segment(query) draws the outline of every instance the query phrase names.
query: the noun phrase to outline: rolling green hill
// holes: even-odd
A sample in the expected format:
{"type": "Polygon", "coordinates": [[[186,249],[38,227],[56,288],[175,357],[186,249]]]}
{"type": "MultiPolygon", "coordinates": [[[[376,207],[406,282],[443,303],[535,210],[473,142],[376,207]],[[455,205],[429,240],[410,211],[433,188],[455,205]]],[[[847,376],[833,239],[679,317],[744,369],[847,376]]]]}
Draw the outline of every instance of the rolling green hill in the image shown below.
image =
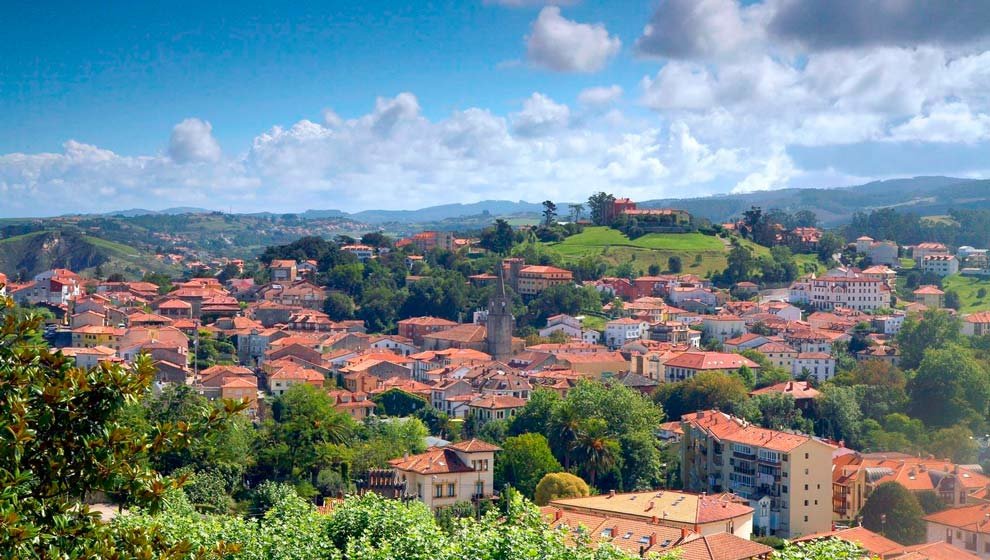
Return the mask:
{"type": "Polygon", "coordinates": [[[167,271],[168,267],[157,260],[153,255],[123,244],[84,234],[72,229],[38,231],[0,240],[0,271],[13,278],[33,276],[42,271],[53,268],[66,268],[83,273],[93,271],[98,267],[104,276],[119,272],[130,278],[140,278],[146,270],[167,271]]]}
{"type": "MultiPolygon", "coordinates": [[[[729,242],[717,237],[698,233],[674,234],[648,234],[633,240],[615,229],[604,227],[586,227],[582,233],[571,236],[560,242],[543,244],[545,249],[560,256],[565,263],[576,261],[587,256],[599,256],[612,267],[627,262],[632,263],[634,269],[643,275],[653,263],[665,271],[668,269],[668,258],[676,256],[682,260],[683,272],[701,275],[719,272],[725,268],[729,242]]],[[[758,245],[743,241],[757,255],[766,254],[769,250],[758,245]]]]}
{"type": "Polygon", "coordinates": [[[959,295],[961,305],[959,311],[963,313],[970,313],[990,310],[990,278],[981,278],[968,276],[952,275],[944,278],[942,284],[943,290],[948,291],[955,291],[959,295]],[[981,287],[984,291],[984,298],[979,297],[981,287]]]}

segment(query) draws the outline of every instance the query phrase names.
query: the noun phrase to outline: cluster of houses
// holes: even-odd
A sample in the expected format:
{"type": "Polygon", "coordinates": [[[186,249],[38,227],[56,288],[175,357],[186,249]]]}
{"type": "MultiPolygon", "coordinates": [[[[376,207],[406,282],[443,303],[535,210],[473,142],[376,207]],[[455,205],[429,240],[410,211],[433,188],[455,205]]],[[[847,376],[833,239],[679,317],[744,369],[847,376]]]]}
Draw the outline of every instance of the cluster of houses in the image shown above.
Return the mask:
{"type": "MultiPolygon", "coordinates": [[[[243,279],[191,278],[164,289],[146,282],[93,282],[64,269],[47,270],[28,282],[6,284],[3,289],[20,304],[46,306],[56,312],[58,326],[49,333],[55,345],[84,368],[106,361],[131,363],[144,353],[153,360],[159,383],[188,384],[208,398],[247,399],[251,416],[265,414],[265,396],[278,396],[299,383],[327,390],[338,409],[359,421],[375,413],[381,395],[398,392],[421,400],[455,419],[473,418],[478,424],[515,417],[536,389],[545,388],[564,395],[583,378],[621,384],[649,395],[662,384],[684,381],[704,372],[732,373],[769,364],[790,373],[793,379],[753,392],[790,394],[799,407],[808,406],[818,394],[815,385],[836,375],[833,345],[864,335],[868,343],[856,359],[896,362],[900,354],[894,340],[907,312],[942,307],[945,293],[933,286],[921,286],[907,309],[893,310],[895,270],[879,263],[864,269],[840,268],[799,280],[777,297],[759,297],[756,285],[743,282],[727,292],[692,274],[603,279],[586,283],[613,298],[600,312],[605,324],[563,314],[550,317],[538,334],[554,342],[527,343],[513,335],[514,320],[505,286],[529,298],[552,286],[575,283],[571,272],[557,267],[526,265],[522,259],[506,259],[494,273],[470,277],[469,282],[495,285],[494,296],[469,324],[436,317],[411,317],[398,321],[397,334],[371,334],[361,321],[334,321],[321,311],[328,289],[313,283],[316,263],[277,259],[270,264],[267,285],[243,279]],[[191,357],[201,336],[224,337],[236,350],[227,364],[197,370],[191,357]],[[759,363],[739,353],[745,350],[763,355],[759,363]]],[[[593,540],[608,540],[629,551],[642,554],[678,549],[689,558],[765,558],[771,550],[747,539],[753,534],[809,539],[830,537],[854,539],[883,558],[935,558],[948,545],[990,559],[990,480],[975,466],[890,454],[863,454],[812,436],[764,429],[716,410],[699,411],[658,427],[658,436],[679,448],[683,493],[668,490],[556,500],[542,510],[549,524],[585,527],[593,540]],[[954,508],[927,517],[932,552],[902,548],[860,528],[835,531],[837,525],[854,522],[873,487],[894,479],[913,491],[933,490],[954,508]]],[[[493,497],[493,471],[499,448],[476,439],[453,444],[438,439],[424,454],[393,459],[390,469],[368,473],[367,488],[422,500],[433,507],[493,497]]],[[[454,246],[456,238],[437,232],[424,232],[405,241],[419,249],[454,246]]],[[[990,312],[963,317],[965,335],[990,334],[990,312]]],[[[932,243],[915,247],[922,266],[942,255],[932,243]]],[[[344,248],[361,258],[376,258],[378,250],[358,244],[344,248]]],[[[864,251],[875,248],[862,239],[864,251]]]]}

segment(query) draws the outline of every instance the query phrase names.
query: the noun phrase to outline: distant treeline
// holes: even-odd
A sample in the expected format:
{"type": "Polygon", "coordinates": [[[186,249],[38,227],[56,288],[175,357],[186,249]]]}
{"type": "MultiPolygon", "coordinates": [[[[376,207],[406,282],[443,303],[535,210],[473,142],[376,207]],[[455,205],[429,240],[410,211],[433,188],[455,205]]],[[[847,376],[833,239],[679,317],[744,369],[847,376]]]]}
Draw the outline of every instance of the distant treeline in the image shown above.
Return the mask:
{"type": "Polygon", "coordinates": [[[861,212],[854,214],[852,221],[842,229],[844,237],[849,241],[864,235],[880,240],[892,240],[902,245],[909,245],[927,241],[938,241],[956,247],[966,245],[977,247],[990,247],[990,210],[983,209],[967,210],[950,210],[946,218],[934,220],[909,212],[901,212],[891,208],[885,208],[867,213],[861,212]]]}

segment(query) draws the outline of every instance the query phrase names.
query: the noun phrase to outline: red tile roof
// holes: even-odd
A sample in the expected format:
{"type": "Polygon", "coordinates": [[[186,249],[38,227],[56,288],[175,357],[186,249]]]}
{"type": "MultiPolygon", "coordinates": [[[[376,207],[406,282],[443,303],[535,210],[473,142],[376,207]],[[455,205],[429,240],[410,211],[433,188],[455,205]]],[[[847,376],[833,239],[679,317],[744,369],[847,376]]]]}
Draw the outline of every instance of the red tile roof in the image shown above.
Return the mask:
{"type": "Polygon", "coordinates": [[[423,453],[389,461],[390,465],[399,470],[410,471],[425,475],[467,472],[473,472],[472,468],[464,464],[452,449],[432,447],[423,453]]]}
{"type": "Polygon", "coordinates": [[[794,540],[794,542],[806,542],[834,538],[845,541],[855,543],[868,552],[873,554],[882,556],[889,552],[902,547],[899,543],[886,538],[863,527],[854,527],[849,529],[805,535],[794,540]]]}
{"type": "Polygon", "coordinates": [[[477,452],[490,452],[501,451],[501,448],[497,446],[484,441],[472,438],[472,439],[448,445],[448,448],[457,450],[468,453],[477,452]]]}
{"type": "Polygon", "coordinates": [[[679,546],[675,549],[681,560],[746,560],[765,556],[774,550],[771,547],[727,533],[719,533],[702,537],[679,546]]]}
{"type": "Polygon", "coordinates": [[[990,534],[990,504],[977,504],[975,505],[948,509],[928,515],[923,518],[927,522],[949,526],[976,533],[990,534]]]}
{"type": "Polygon", "coordinates": [[[667,366],[698,370],[709,370],[738,369],[744,365],[752,369],[760,368],[758,364],[741,355],[728,353],[691,351],[693,352],[685,352],[665,362],[667,366]]]}

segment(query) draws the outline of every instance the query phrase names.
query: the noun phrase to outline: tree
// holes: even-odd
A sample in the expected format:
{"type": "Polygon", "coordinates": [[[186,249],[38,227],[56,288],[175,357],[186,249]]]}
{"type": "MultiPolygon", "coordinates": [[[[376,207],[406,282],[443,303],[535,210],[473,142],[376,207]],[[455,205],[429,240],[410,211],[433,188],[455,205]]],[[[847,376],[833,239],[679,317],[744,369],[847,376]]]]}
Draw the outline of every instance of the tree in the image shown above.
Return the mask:
{"type": "Polygon", "coordinates": [[[602,192],[598,192],[589,197],[587,205],[590,210],[592,222],[597,225],[608,225],[612,217],[612,205],[615,200],[613,195],[602,192]]]}
{"type": "Polygon", "coordinates": [[[379,413],[387,416],[400,417],[406,417],[412,415],[417,411],[430,405],[425,398],[419,395],[415,395],[398,388],[393,388],[373,396],[371,400],[377,404],[379,413]]]}
{"type": "Polygon", "coordinates": [[[667,267],[669,272],[674,274],[678,274],[682,272],[683,269],[681,257],[675,255],[668,258],[668,263],[667,267]]]}
{"type": "Polygon", "coordinates": [[[788,542],[782,550],[774,550],[773,555],[774,560],[860,560],[867,557],[867,552],[855,543],[835,538],[795,543],[788,542]]]}
{"type": "Polygon", "coordinates": [[[337,292],[330,292],[324,302],[323,310],[329,317],[332,321],[340,321],[354,318],[355,305],[353,299],[345,293],[337,292]]]}
{"type": "Polygon", "coordinates": [[[978,457],[979,446],[973,437],[973,432],[965,426],[959,425],[947,428],[939,429],[932,434],[927,448],[930,453],[939,458],[949,458],[954,464],[968,464],[975,463],[978,457]]]}
{"type": "MultiPolygon", "coordinates": [[[[0,367],[4,381],[0,386],[0,492],[0,549],[11,558],[111,557],[127,543],[112,543],[106,528],[91,516],[83,498],[96,492],[127,496],[132,503],[157,508],[170,490],[179,485],[147,467],[149,456],[188,445],[191,441],[221,424],[244,407],[229,403],[223,410],[215,409],[187,426],[155,425],[142,432],[128,427],[120,417],[126,406],[147,394],[155,378],[155,369],[149,357],[139,357],[134,366],[106,363],[87,370],[73,367],[71,358],[51,353],[45,345],[36,342],[41,320],[34,317],[22,318],[7,312],[13,304],[9,299],[0,297],[0,367]]],[[[121,534],[123,540],[137,535],[121,534]]]]}
{"type": "Polygon", "coordinates": [[[842,250],[846,243],[844,239],[838,235],[832,232],[827,232],[822,235],[819,241],[817,250],[819,259],[824,263],[828,263],[832,261],[835,254],[842,250]]]}
{"type": "Polygon", "coordinates": [[[579,426],[577,437],[573,444],[573,452],[587,474],[591,485],[595,485],[598,474],[605,472],[615,467],[621,456],[621,446],[618,440],[610,436],[608,423],[602,418],[591,418],[582,422],[579,426]]]}
{"type": "Polygon", "coordinates": [[[503,450],[500,454],[495,466],[495,481],[496,487],[501,487],[505,484],[510,484],[526,496],[532,497],[540,480],[548,473],[558,472],[562,470],[561,465],[553,455],[546,438],[540,433],[527,433],[518,436],[506,438],[501,446],[503,450]]]}
{"type": "Polygon", "coordinates": [[[707,410],[715,408],[728,412],[732,412],[747,399],[747,389],[740,377],[727,375],[717,372],[703,372],[689,379],[679,383],[663,385],[655,396],[657,402],[663,404],[664,409],[671,418],[679,418],[685,414],[699,410],[707,410]]]}
{"type": "Polygon", "coordinates": [[[555,225],[557,218],[557,206],[552,200],[546,200],[542,203],[543,209],[542,213],[544,226],[549,227],[555,225]]]}
{"type": "Polygon", "coordinates": [[[903,545],[914,545],[924,542],[926,533],[925,522],[921,519],[924,514],[917,498],[899,483],[887,482],[878,486],[869,497],[860,512],[863,526],[903,545]]]}
{"type": "Polygon", "coordinates": [[[947,508],[948,506],[936,492],[932,490],[922,490],[922,491],[914,493],[925,515],[927,515],[941,511],[947,508]]]}
{"type": "Polygon", "coordinates": [[[584,206],[581,204],[571,204],[569,206],[571,214],[571,222],[580,222],[581,218],[584,211],[584,206]]]}
{"type": "Polygon", "coordinates": [[[387,332],[393,328],[398,317],[398,312],[406,296],[406,292],[402,290],[396,290],[385,287],[378,287],[365,291],[360,308],[357,312],[357,317],[363,320],[371,332],[387,332]]]}
{"type": "Polygon", "coordinates": [[[480,238],[479,245],[488,250],[499,255],[506,255],[512,247],[514,242],[514,235],[511,225],[503,219],[496,219],[494,226],[483,230],[480,238]]]}
{"type": "Polygon", "coordinates": [[[538,483],[535,490],[535,501],[537,505],[546,505],[553,500],[590,496],[590,489],[587,483],[582,479],[569,473],[562,472],[546,474],[538,483]]]}
{"type": "Polygon", "coordinates": [[[852,388],[828,385],[821,392],[815,402],[815,410],[817,433],[835,440],[843,440],[849,445],[855,445],[860,433],[860,425],[862,413],[858,405],[855,392],[852,388]]]}
{"type": "Polygon", "coordinates": [[[792,227],[817,227],[818,223],[818,219],[816,214],[812,210],[800,210],[794,213],[792,227]]]}
{"type": "Polygon", "coordinates": [[[985,367],[974,358],[971,351],[959,346],[953,345],[941,349],[933,348],[926,351],[915,376],[908,385],[911,414],[932,427],[947,427],[964,422],[980,423],[986,420],[987,404],[990,399],[990,377],[985,367]]]}
{"type": "Polygon", "coordinates": [[[957,291],[951,290],[946,290],[944,294],[944,304],[946,308],[955,310],[959,310],[961,306],[961,300],[959,295],[957,291]]]}
{"type": "Polygon", "coordinates": [[[543,321],[554,315],[561,314],[576,315],[585,310],[593,310],[600,311],[601,305],[601,295],[591,286],[579,287],[573,284],[559,284],[547,287],[530,303],[529,308],[539,321],[543,321]]]}
{"type": "Polygon", "coordinates": [[[361,238],[361,244],[367,245],[378,248],[388,247],[392,247],[392,240],[387,236],[380,232],[367,232],[361,238]]]}
{"type": "Polygon", "coordinates": [[[782,393],[766,393],[756,395],[747,401],[741,408],[743,417],[766,428],[778,430],[785,430],[796,429],[808,432],[806,422],[800,410],[796,408],[793,396],[782,393]]]}
{"type": "Polygon", "coordinates": [[[544,433],[551,424],[555,408],[560,405],[561,399],[557,393],[548,389],[538,388],[532,392],[526,404],[513,418],[509,428],[509,434],[513,436],[529,433],[544,433]]]}
{"type": "Polygon", "coordinates": [[[942,348],[961,339],[960,331],[961,327],[960,321],[943,310],[926,310],[922,315],[911,314],[907,317],[897,335],[898,346],[901,350],[900,367],[906,369],[914,369],[918,367],[926,351],[930,348],[942,348]]]}
{"type": "Polygon", "coordinates": [[[270,475],[265,477],[280,480],[304,481],[315,485],[319,471],[331,465],[346,470],[345,447],[352,439],[357,426],[349,415],[336,411],[332,399],[322,390],[307,384],[295,384],[272,403],[272,418],[265,422],[257,450],[259,465],[270,475]]]}

